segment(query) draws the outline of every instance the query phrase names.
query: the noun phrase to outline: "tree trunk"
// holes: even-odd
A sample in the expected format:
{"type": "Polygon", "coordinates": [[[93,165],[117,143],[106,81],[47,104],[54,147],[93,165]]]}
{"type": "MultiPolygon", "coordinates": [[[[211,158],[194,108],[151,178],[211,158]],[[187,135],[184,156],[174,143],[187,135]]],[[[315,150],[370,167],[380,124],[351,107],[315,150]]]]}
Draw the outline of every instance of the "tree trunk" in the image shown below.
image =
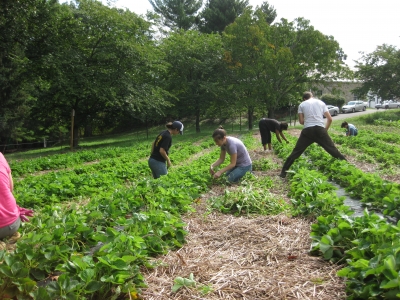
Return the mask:
{"type": "Polygon", "coordinates": [[[93,129],[91,125],[86,125],[84,129],[84,137],[91,137],[93,134],[93,129]]]}
{"type": "Polygon", "coordinates": [[[196,113],[196,133],[200,133],[200,112],[199,109],[196,113]]]}
{"type": "Polygon", "coordinates": [[[273,108],[269,108],[268,111],[268,118],[270,119],[274,119],[275,115],[275,109],[273,108]]]}
{"type": "Polygon", "coordinates": [[[76,148],[78,146],[79,142],[79,126],[74,125],[73,138],[73,148],[76,148]]]}
{"type": "Polygon", "coordinates": [[[249,130],[252,130],[253,128],[253,119],[254,107],[249,107],[248,110],[248,126],[249,130]]]}

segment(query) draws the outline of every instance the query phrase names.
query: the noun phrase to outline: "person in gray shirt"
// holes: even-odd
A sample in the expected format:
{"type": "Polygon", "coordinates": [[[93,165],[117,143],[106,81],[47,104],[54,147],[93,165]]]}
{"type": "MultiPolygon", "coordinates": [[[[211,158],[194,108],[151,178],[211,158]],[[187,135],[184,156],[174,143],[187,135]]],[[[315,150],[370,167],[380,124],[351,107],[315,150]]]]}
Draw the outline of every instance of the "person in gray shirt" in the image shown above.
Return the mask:
{"type": "Polygon", "coordinates": [[[333,142],[328,133],[328,130],[332,122],[332,118],[324,102],[313,98],[312,92],[305,92],[303,95],[303,102],[300,104],[298,109],[299,121],[304,127],[297,142],[295,147],[290,155],[286,160],[279,176],[283,178],[286,177],[286,172],[297,158],[314,142],[318,144],[327,152],[332,156],[339,159],[346,160],[345,158],[336,147],[333,142]],[[325,126],[323,116],[325,116],[327,121],[325,126]]]}
{"type": "Polygon", "coordinates": [[[252,172],[252,162],[248,152],[245,146],[242,141],[234,137],[227,136],[226,131],[221,127],[214,131],[212,136],[214,140],[215,144],[221,148],[220,156],[218,160],[211,164],[210,169],[210,173],[214,178],[218,178],[226,172],[226,175],[229,182],[234,183],[238,182],[245,174],[247,172],[252,172]],[[226,153],[228,153],[230,157],[230,163],[225,167],[215,172],[213,168],[221,165],[225,161],[226,153]]]}

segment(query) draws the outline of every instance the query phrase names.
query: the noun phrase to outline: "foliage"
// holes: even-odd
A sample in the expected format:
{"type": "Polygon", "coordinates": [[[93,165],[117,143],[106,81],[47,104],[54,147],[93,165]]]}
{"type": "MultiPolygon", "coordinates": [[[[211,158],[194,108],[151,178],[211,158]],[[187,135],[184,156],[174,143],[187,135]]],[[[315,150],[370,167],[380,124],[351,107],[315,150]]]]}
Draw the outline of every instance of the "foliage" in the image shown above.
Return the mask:
{"type": "Polygon", "coordinates": [[[196,15],[197,11],[201,8],[203,1],[201,0],[149,0],[155,12],[163,16],[164,21],[164,25],[172,29],[179,29],[188,30],[192,28],[196,21],[196,15]]]}
{"type": "Polygon", "coordinates": [[[201,23],[199,26],[200,31],[206,33],[222,33],[226,26],[234,22],[236,18],[242,14],[250,2],[247,0],[208,0],[203,11],[201,13],[201,23]]]}
{"type": "Polygon", "coordinates": [[[203,34],[196,31],[181,31],[172,34],[164,40],[161,46],[162,51],[167,54],[165,58],[169,65],[168,72],[169,74],[166,80],[167,89],[177,97],[179,101],[177,108],[179,115],[191,115],[196,117],[196,132],[200,132],[200,116],[204,114],[210,104],[217,99],[216,95],[218,91],[217,77],[222,68],[222,44],[220,35],[216,34],[203,34]]]}
{"type": "Polygon", "coordinates": [[[224,213],[232,213],[236,215],[247,214],[275,215],[282,212],[286,212],[290,210],[290,206],[286,203],[284,199],[279,199],[273,194],[268,191],[268,188],[272,187],[272,180],[266,177],[262,178],[257,178],[253,175],[246,175],[245,178],[240,186],[233,190],[225,189],[224,195],[210,199],[210,206],[224,213]]]}
{"type": "Polygon", "coordinates": [[[400,88],[398,83],[398,79],[400,70],[400,50],[393,46],[384,44],[377,47],[377,49],[371,53],[364,54],[360,61],[358,61],[356,66],[357,70],[355,75],[362,83],[361,87],[354,90],[354,92],[363,95],[371,94],[377,96],[382,99],[393,99],[400,98],[400,88]]]}
{"type": "Polygon", "coordinates": [[[342,96],[330,94],[324,94],[321,96],[321,100],[327,104],[334,105],[340,108],[345,104],[345,98],[342,96]]]}

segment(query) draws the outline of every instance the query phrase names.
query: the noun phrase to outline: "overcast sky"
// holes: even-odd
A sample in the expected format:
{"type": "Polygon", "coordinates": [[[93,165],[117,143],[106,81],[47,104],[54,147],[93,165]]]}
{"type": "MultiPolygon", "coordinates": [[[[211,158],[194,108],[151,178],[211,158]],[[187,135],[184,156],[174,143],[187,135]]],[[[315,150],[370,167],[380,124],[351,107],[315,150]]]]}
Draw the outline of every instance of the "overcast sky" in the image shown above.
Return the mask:
{"type": "MultiPolygon", "coordinates": [[[[291,21],[298,17],[302,17],[309,20],[312,26],[316,29],[327,35],[332,35],[339,43],[348,57],[346,63],[351,67],[355,66],[353,60],[358,60],[361,56],[360,51],[367,53],[374,51],[378,45],[387,44],[393,45],[399,48],[400,42],[400,0],[330,0],[271,0],[267,2],[277,10],[277,19],[285,18],[291,21]]],[[[115,2],[117,7],[124,7],[138,14],[145,14],[147,10],[153,10],[148,0],[116,0],[115,2]]],[[[262,4],[263,0],[250,0],[249,3],[254,7],[262,4]]]]}

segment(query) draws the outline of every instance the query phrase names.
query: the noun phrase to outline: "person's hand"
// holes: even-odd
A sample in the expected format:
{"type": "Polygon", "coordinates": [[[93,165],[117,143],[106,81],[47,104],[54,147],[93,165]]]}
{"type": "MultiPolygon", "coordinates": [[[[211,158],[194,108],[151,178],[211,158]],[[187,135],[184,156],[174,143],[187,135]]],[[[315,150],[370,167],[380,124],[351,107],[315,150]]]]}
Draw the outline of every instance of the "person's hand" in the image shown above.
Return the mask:
{"type": "Polygon", "coordinates": [[[219,171],[218,171],[214,173],[213,178],[217,179],[218,178],[223,174],[219,171]]]}
{"type": "Polygon", "coordinates": [[[171,161],[169,159],[167,162],[167,166],[169,169],[172,165],[171,161]]]}
{"type": "Polygon", "coordinates": [[[214,171],[212,166],[211,165],[209,171],[211,175],[214,175],[215,173],[215,171],[214,171]]]}
{"type": "Polygon", "coordinates": [[[29,222],[29,219],[26,217],[33,217],[33,215],[34,211],[32,210],[27,209],[19,207],[20,214],[20,218],[22,222],[29,222]]]}

